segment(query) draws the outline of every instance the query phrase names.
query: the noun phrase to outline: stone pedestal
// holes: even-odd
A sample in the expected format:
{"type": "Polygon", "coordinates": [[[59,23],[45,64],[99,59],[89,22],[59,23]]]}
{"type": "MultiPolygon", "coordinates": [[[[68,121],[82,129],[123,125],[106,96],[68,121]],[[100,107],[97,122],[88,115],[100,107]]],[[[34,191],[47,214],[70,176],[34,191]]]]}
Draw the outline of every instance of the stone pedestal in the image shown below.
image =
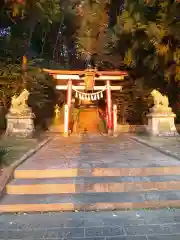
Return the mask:
{"type": "Polygon", "coordinates": [[[34,131],[34,125],[33,118],[34,120],[34,115],[33,113],[29,113],[25,115],[21,115],[10,113],[6,115],[7,123],[6,135],[13,135],[23,137],[32,136],[32,135],[34,131]]]}
{"type": "Polygon", "coordinates": [[[169,111],[164,112],[162,111],[155,111],[155,109],[153,108],[150,114],[147,115],[148,119],[148,129],[147,129],[150,134],[154,136],[177,136],[178,134],[175,125],[174,120],[176,116],[171,110],[169,107],[169,111]]]}

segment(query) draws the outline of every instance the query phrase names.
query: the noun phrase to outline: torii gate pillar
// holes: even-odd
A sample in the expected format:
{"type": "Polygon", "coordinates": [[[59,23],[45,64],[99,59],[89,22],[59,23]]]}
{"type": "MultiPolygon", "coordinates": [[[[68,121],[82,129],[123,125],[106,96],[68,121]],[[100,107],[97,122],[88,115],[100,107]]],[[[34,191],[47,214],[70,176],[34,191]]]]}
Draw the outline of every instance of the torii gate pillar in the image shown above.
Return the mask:
{"type": "Polygon", "coordinates": [[[67,90],[67,104],[65,105],[64,112],[64,136],[67,137],[69,136],[69,128],[70,112],[71,107],[72,95],[72,80],[69,79],[68,81],[67,90]]]}
{"type": "Polygon", "coordinates": [[[112,134],[113,129],[112,116],[112,105],[111,90],[110,82],[108,79],[106,82],[106,94],[107,110],[107,117],[108,123],[107,121],[108,130],[108,134],[112,134]]]}

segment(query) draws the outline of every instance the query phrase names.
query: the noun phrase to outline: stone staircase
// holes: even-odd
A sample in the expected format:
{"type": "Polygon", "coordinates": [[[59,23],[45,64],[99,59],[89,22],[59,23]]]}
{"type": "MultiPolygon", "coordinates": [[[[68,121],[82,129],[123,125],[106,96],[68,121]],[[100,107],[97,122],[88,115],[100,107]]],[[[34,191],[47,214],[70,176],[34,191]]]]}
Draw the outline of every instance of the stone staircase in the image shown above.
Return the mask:
{"type": "Polygon", "coordinates": [[[104,168],[80,169],[76,168],[58,169],[46,169],[36,170],[17,168],[14,173],[14,179],[6,186],[6,194],[2,199],[0,203],[0,212],[28,212],[61,211],[73,211],[106,210],[150,208],[180,207],[180,165],[175,166],[160,167],[142,167],[136,168],[132,167],[122,168],[104,168]]]}
{"type": "Polygon", "coordinates": [[[98,108],[92,107],[94,108],[86,108],[81,110],[79,114],[78,131],[78,133],[88,133],[92,134],[99,133],[100,131],[99,127],[100,123],[100,119],[98,111],[98,108]]]}

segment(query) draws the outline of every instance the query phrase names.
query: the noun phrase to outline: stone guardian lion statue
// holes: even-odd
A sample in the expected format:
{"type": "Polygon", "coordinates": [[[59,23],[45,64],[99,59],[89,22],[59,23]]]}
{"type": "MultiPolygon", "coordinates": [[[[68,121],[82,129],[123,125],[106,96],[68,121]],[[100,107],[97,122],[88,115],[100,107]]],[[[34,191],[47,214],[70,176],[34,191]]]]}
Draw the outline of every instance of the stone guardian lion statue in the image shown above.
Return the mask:
{"type": "Polygon", "coordinates": [[[161,107],[165,108],[168,108],[169,106],[169,101],[167,96],[163,95],[158,91],[154,89],[151,93],[152,96],[154,101],[154,106],[157,108],[163,108],[161,107]]]}
{"type": "Polygon", "coordinates": [[[29,98],[29,93],[27,89],[24,89],[19,96],[15,95],[12,97],[11,102],[11,106],[9,112],[13,114],[24,114],[28,112],[29,112],[29,108],[27,104],[28,96],[29,98]]]}

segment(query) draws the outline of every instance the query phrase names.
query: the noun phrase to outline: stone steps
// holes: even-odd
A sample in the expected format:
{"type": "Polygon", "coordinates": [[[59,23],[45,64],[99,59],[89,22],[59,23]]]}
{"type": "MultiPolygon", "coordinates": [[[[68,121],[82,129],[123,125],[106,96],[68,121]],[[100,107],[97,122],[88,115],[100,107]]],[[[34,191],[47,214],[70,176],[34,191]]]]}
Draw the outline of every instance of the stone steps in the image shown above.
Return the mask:
{"type": "Polygon", "coordinates": [[[98,108],[84,108],[86,109],[81,110],[79,114],[78,131],[79,134],[86,132],[91,133],[99,133],[98,125],[100,121],[100,118],[98,112],[98,108]]]}
{"type": "Polygon", "coordinates": [[[14,173],[14,179],[6,186],[6,194],[2,199],[0,203],[0,212],[33,212],[56,211],[76,211],[107,210],[141,208],[153,208],[176,207],[180,207],[180,166],[164,166],[166,167],[113,168],[93,168],[79,169],[75,168],[65,169],[47,169],[35,170],[23,169],[23,167],[17,168],[14,173]]]}
{"type": "Polygon", "coordinates": [[[180,175],[180,166],[166,166],[164,167],[140,167],[118,168],[83,168],[85,169],[77,168],[55,169],[37,169],[39,170],[34,169],[30,170],[31,169],[23,169],[19,168],[15,170],[14,174],[14,178],[21,179],[32,179],[53,178],[74,177],[110,177],[137,176],[153,176],[176,175],[180,175]]]}
{"type": "MultiPolygon", "coordinates": [[[[105,192],[127,192],[148,191],[152,191],[157,190],[155,191],[172,190],[180,190],[180,181],[167,181],[155,182],[157,181],[151,182],[144,181],[124,182],[114,182],[111,180],[105,183],[93,183],[86,181],[86,183],[59,183],[59,179],[52,179],[44,181],[43,182],[43,178],[42,181],[38,183],[32,180],[19,182],[20,181],[16,180],[6,186],[6,192],[9,194],[50,194],[73,193],[91,193],[100,192],[98,193],[105,192]]],[[[108,181],[108,177],[107,179],[106,181],[108,181]]]]}
{"type": "Polygon", "coordinates": [[[111,193],[113,192],[105,193],[92,193],[60,194],[52,194],[30,195],[6,195],[2,200],[0,206],[0,212],[36,212],[59,211],[73,211],[77,210],[80,211],[103,210],[108,210],[144,208],[153,208],[176,207],[180,207],[180,191],[152,191],[150,192],[135,192],[111,193]]]}
{"type": "Polygon", "coordinates": [[[89,176],[85,177],[78,177],[80,176],[75,177],[71,177],[53,178],[43,178],[29,179],[25,179],[17,178],[12,180],[9,184],[10,185],[16,185],[43,184],[55,184],[53,183],[60,184],[87,184],[104,183],[108,183],[112,182],[114,183],[133,182],[156,182],[175,181],[180,181],[180,175],[163,175],[155,176],[151,175],[153,176],[113,176],[105,177],[107,176],[100,177],[102,176],[96,177],[92,176],[94,177],[89,176]]]}

